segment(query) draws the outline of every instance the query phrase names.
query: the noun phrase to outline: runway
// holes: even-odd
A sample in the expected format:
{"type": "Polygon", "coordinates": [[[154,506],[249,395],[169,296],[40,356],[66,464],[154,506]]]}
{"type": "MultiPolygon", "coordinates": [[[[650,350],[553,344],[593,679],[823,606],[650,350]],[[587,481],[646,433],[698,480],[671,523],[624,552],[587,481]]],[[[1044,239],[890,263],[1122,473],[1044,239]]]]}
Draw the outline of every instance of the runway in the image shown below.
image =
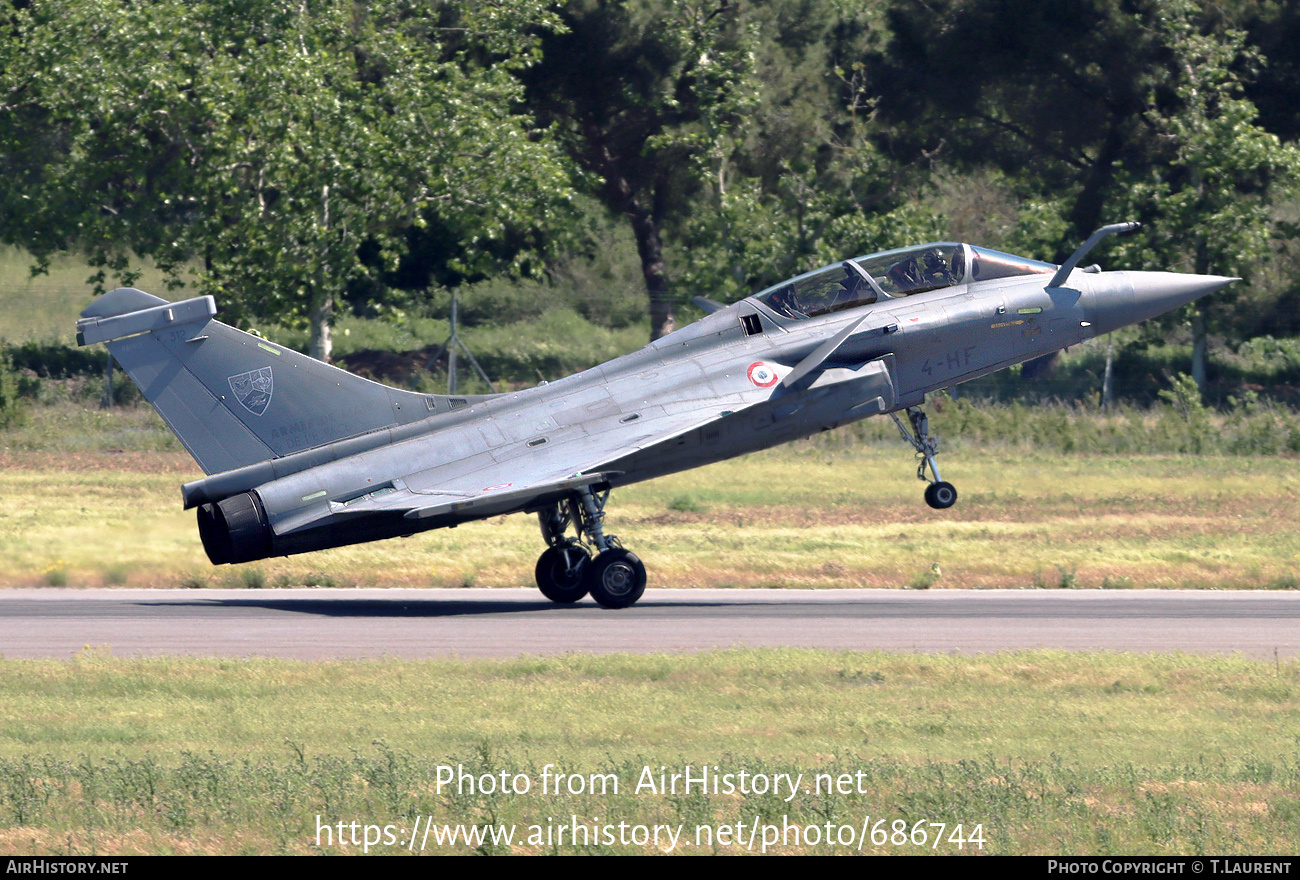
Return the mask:
{"type": "Polygon", "coordinates": [[[574,652],[688,652],[735,646],[790,646],[833,649],[976,653],[1039,648],[1078,650],[1236,652],[1267,659],[1300,655],[1300,592],[1123,591],[651,590],[634,608],[607,612],[588,600],[571,606],[555,606],[530,589],[474,589],[112,590],[22,589],[0,590],[0,655],[9,658],[70,658],[88,646],[116,655],[271,656],[294,658],[488,656],[574,652]]]}

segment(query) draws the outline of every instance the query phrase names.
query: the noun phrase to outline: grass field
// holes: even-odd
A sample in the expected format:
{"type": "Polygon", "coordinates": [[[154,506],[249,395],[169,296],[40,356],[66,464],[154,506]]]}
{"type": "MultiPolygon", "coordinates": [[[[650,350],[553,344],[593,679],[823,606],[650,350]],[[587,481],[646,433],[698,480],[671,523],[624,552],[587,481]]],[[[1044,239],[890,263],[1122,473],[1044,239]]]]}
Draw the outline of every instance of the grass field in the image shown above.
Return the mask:
{"type": "MultiPolygon", "coordinates": [[[[56,340],[71,344],[75,335],[73,329],[79,312],[88,305],[92,297],[92,288],[86,279],[95,271],[79,259],[68,257],[52,260],[49,274],[34,276],[30,275],[31,257],[24,252],[11,247],[0,247],[0,338],[13,342],[31,339],[56,340]]],[[[151,269],[135,285],[139,287],[164,293],[162,273],[151,269]]]]}
{"type": "MultiPolygon", "coordinates": [[[[1299,665],[1229,657],[1092,655],[1040,652],[971,657],[766,650],[718,652],[695,656],[574,656],[493,661],[348,662],[306,663],[272,660],[120,660],[91,651],[71,662],[0,660],[0,852],[313,852],[317,819],[410,827],[417,817],[472,824],[666,823],[686,826],[746,823],[851,826],[897,821],[982,827],[985,853],[1293,853],[1300,844],[1300,739],[1297,735],[1299,665]],[[679,773],[687,765],[731,773],[804,775],[790,793],[635,790],[645,771],[679,773]],[[508,772],[513,794],[438,788],[439,766],[473,774],[508,772]],[[553,772],[614,775],[603,794],[540,791],[545,765],[553,772]],[[827,790],[843,773],[853,777],[846,789],[827,790]]],[[[530,845],[522,840],[494,851],[653,851],[653,845],[599,847],[530,845]]],[[[865,845],[864,852],[959,852],[952,842],[922,847],[896,841],[865,845]]],[[[772,850],[830,852],[852,848],[787,842],[772,850]]],[[[463,842],[429,851],[467,851],[463,842]]]]}
{"type": "MultiPolygon", "coordinates": [[[[809,841],[806,829],[879,830],[863,853],[1130,854],[1293,854],[1300,846],[1300,663],[1197,656],[1024,653],[971,657],[761,650],[694,655],[301,663],[276,660],[120,659],[90,647],[72,662],[0,660],[0,853],[353,853],[364,847],[316,842],[321,821],[408,829],[419,821],[517,829],[518,839],[427,846],[427,852],[661,852],[654,842],[594,846],[549,837],[559,826],[637,824],[685,828],[681,852],[750,852],[715,835],[724,826],[800,827],[802,839],[755,843],[754,852],[857,852],[857,845],[809,841]],[[681,773],[686,768],[804,777],[792,794],[636,791],[643,772],[681,773]],[[460,765],[476,779],[486,773],[531,781],[528,793],[466,792],[439,783],[440,773],[460,765]],[[548,764],[553,772],[618,779],[621,788],[601,794],[539,791],[548,764]]],[[[924,506],[910,455],[883,420],[762,454],[615,492],[607,526],[648,562],[652,587],[898,588],[1300,588],[1300,480],[1295,413],[1280,408],[1224,414],[972,407],[962,401],[935,422],[953,438],[939,464],[962,494],[957,507],[941,513],[924,506]],[[1151,449],[1244,451],[1247,455],[1142,454],[1151,449]]],[[[0,586],[528,586],[541,544],[534,519],[520,515],[358,547],[215,570],[202,554],[192,513],[181,512],[178,485],[200,473],[149,409],[98,410],[84,391],[49,383],[21,426],[0,434],[0,586]]],[[[0,337],[64,339],[85,299],[84,268],[60,264],[52,278],[0,288],[0,337]]],[[[484,328],[483,345],[540,371],[573,368],[545,337],[573,331],[571,315],[554,314],[522,343],[509,328],[484,328]]],[[[373,322],[342,326],[341,348],[439,342],[445,326],[427,318],[400,330],[373,322]]],[[[603,334],[583,357],[604,358],[636,344],[639,327],[603,334]]],[[[371,852],[406,852],[382,840],[371,852]]]]}
{"type": "MultiPolygon", "coordinates": [[[[835,450],[808,442],[619,490],[612,497],[608,527],[648,562],[652,587],[771,586],[793,588],[877,587],[894,588],[1299,588],[1300,579],[1300,475],[1292,458],[1201,456],[1060,456],[1013,449],[960,449],[942,460],[944,476],[958,486],[962,500],[950,511],[934,512],[924,505],[908,452],[899,445],[835,450]]],[[[217,569],[206,563],[192,513],[180,510],[178,484],[201,475],[182,452],[33,451],[13,448],[0,453],[0,585],[135,586],[520,586],[532,584],[532,568],[541,547],[534,518],[517,515],[391,541],[217,569]]],[[[146,431],[127,418],[115,417],[98,434],[90,422],[84,430],[103,442],[110,432],[146,431]]],[[[89,422],[106,416],[87,410],[89,422]]]]}
{"type": "MultiPolygon", "coordinates": [[[[554,380],[634,350],[648,341],[648,321],[639,320],[610,327],[584,320],[569,302],[561,302],[545,288],[521,287],[517,295],[529,303],[530,317],[499,324],[474,322],[460,328],[461,337],[499,384],[505,376],[529,384],[543,379],[554,380]]],[[[93,299],[92,288],[86,281],[93,270],[77,259],[66,257],[53,261],[49,275],[30,276],[31,259],[22,251],[0,247],[0,341],[15,344],[28,341],[74,345],[76,317],[93,299]]],[[[419,310],[430,314],[391,315],[385,319],[364,319],[345,313],[334,323],[334,357],[339,358],[363,349],[410,351],[444,343],[450,333],[445,292],[437,294],[438,305],[428,304],[419,310]]],[[[301,351],[307,347],[307,328],[260,324],[258,331],[282,344],[301,351]]],[[[167,291],[162,273],[147,267],[135,286],[171,301],[193,295],[193,291],[167,291]]],[[[488,391],[468,369],[460,376],[462,394],[488,391]]],[[[445,377],[423,375],[412,383],[445,392],[445,377]]],[[[466,293],[471,305],[480,294],[471,289],[466,293]]]]}

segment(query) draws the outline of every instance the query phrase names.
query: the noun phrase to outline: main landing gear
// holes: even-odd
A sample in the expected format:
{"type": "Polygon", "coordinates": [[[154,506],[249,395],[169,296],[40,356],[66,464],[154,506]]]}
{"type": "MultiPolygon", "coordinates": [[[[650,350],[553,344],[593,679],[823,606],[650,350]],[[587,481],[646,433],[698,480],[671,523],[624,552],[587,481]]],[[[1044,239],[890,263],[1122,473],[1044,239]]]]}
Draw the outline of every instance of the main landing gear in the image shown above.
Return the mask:
{"type": "Polygon", "coordinates": [[[538,513],[543,538],[549,546],[539,557],[535,571],[537,586],[546,597],[557,603],[574,603],[589,593],[596,602],[605,608],[623,608],[633,605],[644,593],[646,582],[645,567],[636,555],[620,547],[616,537],[603,532],[604,507],[609,495],[609,488],[595,494],[589,486],[582,486],[568,499],[538,513]],[[571,524],[576,524],[577,538],[565,534],[571,524]],[[587,545],[599,551],[593,559],[587,545]]]}
{"type": "Polygon", "coordinates": [[[909,407],[906,411],[912,427],[911,433],[895,412],[889,413],[906,441],[916,449],[919,459],[917,474],[918,479],[929,482],[924,494],[926,504],[935,509],[947,509],[954,505],[957,499],[957,492],[951,484],[941,480],[934,458],[937,454],[938,440],[936,436],[929,434],[928,418],[919,407],[909,407]],[[934,476],[934,480],[929,480],[926,475],[927,466],[934,476]]]}

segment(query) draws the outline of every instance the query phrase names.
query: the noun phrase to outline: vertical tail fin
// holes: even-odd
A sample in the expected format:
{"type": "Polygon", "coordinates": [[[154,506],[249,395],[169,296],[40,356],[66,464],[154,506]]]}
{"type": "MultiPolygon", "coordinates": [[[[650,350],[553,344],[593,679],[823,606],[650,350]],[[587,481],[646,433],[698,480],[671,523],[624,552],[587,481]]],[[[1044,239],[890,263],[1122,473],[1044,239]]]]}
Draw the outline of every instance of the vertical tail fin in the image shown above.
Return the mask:
{"type": "Polygon", "coordinates": [[[215,321],[215,301],[209,296],[171,303],[133,288],[119,288],[96,299],[82,314],[77,326],[79,344],[107,343],[108,349],[207,474],[225,471],[387,427],[413,422],[469,403],[474,398],[427,395],[388,388],[215,321]]]}

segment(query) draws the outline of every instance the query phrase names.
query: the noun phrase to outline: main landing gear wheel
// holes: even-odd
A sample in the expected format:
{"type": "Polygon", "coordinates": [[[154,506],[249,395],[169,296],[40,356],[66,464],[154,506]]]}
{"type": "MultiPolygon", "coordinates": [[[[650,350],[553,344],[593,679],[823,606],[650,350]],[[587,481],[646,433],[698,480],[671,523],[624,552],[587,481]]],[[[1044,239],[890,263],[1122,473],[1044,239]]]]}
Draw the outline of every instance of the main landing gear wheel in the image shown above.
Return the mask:
{"type": "Polygon", "coordinates": [[[577,602],[585,596],[588,591],[585,580],[586,573],[591,564],[590,557],[585,549],[575,544],[551,546],[539,556],[535,571],[536,582],[543,595],[552,601],[565,604],[577,602]]]}
{"type": "Polygon", "coordinates": [[[595,601],[603,607],[612,609],[629,607],[641,597],[646,587],[646,574],[645,567],[636,555],[622,548],[611,548],[601,553],[588,565],[585,577],[587,589],[595,601]]]}
{"type": "Polygon", "coordinates": [[[538,511],[539,522],[543,538],[550,547],[539,558],[535,571],[537,584],[545,596],[558,603],[574,603],[589,592],[597,603],[608,609],[630,607],[642,597],[646,586],[646,568],[635,555],[620,546],[616,537],[603,532],[604,508],[610,492],[609,482],[577,486],[568,497],[538,511]],[[576,527],[577,538],[565,536],[570,526],[576,527]],[[589,548],[594,548],[599,555],[591,559],[589,548]]]}
{"type": "Polygon", "coordinates": [[[906,441],[914,447],[919,459],[917,474],[918,479],[929,483],[924,493],[925,502],[932,508],[940,510],[952,507],[957,499],[957,493],[952,484],[942,481],[935,460],[938,450],[938,437],[929,433],[928,418],[919,407],[911,407],[906,410],[912,428],[910,432],[894,411],[889,413],[906,441]],[[933,481],[926,476],[927,466],[933,475],[933,481]]]}
{"type": "Polygon", "coordinates": [[[946,509],[952,507],[957,499],[957,493],[952,484],[945,482],[936,482],[930,484],[925,491],[924,495],[926,503],[934,509],[946,509]]]}

